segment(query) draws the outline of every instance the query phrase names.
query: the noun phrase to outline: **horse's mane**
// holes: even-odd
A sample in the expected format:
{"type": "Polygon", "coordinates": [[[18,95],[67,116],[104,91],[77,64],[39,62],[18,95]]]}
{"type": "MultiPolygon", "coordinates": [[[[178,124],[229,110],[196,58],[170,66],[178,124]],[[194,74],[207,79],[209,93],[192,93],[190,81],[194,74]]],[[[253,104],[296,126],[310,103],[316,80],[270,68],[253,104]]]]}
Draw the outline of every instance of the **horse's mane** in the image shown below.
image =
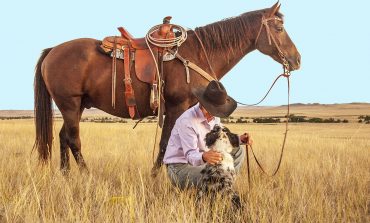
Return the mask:
{"type": "MultiPolygon", "coordinates": [[[[202,27],[197,27],[195,31],[203,43],[205,49],[210,58],[217,53],[222,53],[226,58],[237,53],[241,52],[246,45],[252,44],[251,42],[255,37],[261,24],[261,20],[262,14],[265,10],[258,10],[245,13],[238,16],[234,17],[227,18],[220,21],[209,24],[202,27]]],[[[283,19],[283,16],[280,12],[275,15],[283,19]]]]}

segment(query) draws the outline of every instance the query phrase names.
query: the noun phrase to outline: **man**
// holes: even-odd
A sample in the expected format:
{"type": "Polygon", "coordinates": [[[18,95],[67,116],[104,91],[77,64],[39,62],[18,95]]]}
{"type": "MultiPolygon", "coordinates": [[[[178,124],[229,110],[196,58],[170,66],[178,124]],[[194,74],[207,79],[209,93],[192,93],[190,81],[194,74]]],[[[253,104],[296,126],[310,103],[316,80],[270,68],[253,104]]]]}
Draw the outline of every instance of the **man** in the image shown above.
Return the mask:
{"type": "MultiPolygon", "coordinates": [[[[164,162],[167,166],[167,172],[172,183],[182,189],[192,186],[197,186],[200,181],[202,176],[201,171],[205,166],[206,163],[213,164],[219,163],[222,159],[222,155],[212,150],[205,152],[206,145],[204,140],[206,135],[216,124],[221,126],[220,117],[228,117],[237,107],[235,100],[228,96],[224,87],[219,81],[211,81],[206,88],[193,89],[193,93],[199,101],[199,103],[185,111],[177,120],[171,133],[164,158],[164,162]]],[[[245,151],[240,147],[231,152],[234,159],[234,164],[236,172],[238,172],[244,159],[245,151]]],[[[240,136],[240,142],[251,144],[252,141],[247,133],[240,136]]]]}

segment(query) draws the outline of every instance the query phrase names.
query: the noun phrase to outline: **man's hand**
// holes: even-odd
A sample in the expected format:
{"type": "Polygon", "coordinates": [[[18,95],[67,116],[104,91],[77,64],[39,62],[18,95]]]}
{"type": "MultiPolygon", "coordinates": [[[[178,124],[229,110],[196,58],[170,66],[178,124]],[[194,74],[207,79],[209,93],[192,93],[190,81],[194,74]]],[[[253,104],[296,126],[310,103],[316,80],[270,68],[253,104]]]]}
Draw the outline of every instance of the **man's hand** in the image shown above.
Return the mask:
{"type": "Polygon", "coordinates": [[[240,135],[240,141],[245,144],[250,145],[254,144],[253,143],[253,140],[249,134],[247,133],[242,134],[244,135],[240,135]]]}
{"type": "Polygon", "coordinates": [[[203,153],[202,157],[204,161],[212,165],[214,165],[218,163],[223,160],[222,154],[213,150],[209,150],[209,151],[203,153]]]}

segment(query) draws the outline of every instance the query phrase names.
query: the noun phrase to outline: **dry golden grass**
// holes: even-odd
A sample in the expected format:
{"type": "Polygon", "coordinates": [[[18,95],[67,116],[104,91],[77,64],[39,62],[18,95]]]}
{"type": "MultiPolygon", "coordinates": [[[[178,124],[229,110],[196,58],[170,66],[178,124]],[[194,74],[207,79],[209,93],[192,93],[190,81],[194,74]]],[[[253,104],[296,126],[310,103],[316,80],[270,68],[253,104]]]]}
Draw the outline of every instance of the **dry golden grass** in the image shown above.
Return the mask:
{"type": "MultiPolygon", "coordinates": [[[[0,222],[183,222],[274,222],[369,222],[370,142],[370,125],[353,123],[345,124],[297,124],[291,125],[286,149],[280,171],[275,177],[270,178],[261,174],[253,161],[251,161],[252,185],[249,191],[245,165],[236,182],[236,189],[240,194],[245,207],[242,212],[232,214],[222,205],[223,201],[217,201],[212,211],[206,204],[195,206],[193,191],[179,192],[171,186],[163,170],[155,180],[149,175],[152,165],[152,147],[155,124],[141,124],[132,131],[132,124],[81,123],[82,151],[90,170],[90,174],[80,174],[73,159],[71,159],[72,169],[69,177],[63,177],[59,171],[59,146],[57,134],[61,125],[60,121],[56,122],[54,135],[55,139],[51,168],[37,167],[36,154],[30,154],[34,138],[34,128],[32,120],[0,121],[0,147],[1,151],[0,164],[0,222]]],[[[275,167],[278,157],[284,125],[230,124],[231,131],[242,134],[246,129],[253,135],[255,142],[255,152],[270,172],[275,167]]]]}

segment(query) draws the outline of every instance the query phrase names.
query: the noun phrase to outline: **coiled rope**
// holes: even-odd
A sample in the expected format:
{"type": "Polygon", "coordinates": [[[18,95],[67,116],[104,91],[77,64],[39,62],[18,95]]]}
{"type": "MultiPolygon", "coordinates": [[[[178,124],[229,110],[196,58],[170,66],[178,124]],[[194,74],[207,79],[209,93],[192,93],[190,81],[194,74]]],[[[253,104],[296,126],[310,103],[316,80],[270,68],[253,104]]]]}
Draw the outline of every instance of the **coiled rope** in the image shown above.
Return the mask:
{"type": "Polygon", "coordinates": [[[153,37],[153,35],[151,35],[159,30],[159,28],[164,24],[160,24],[151,28],[146,35],[145,39],[150,43],[155,46],[162,48],[171,48],[176,46],[179,47],[182,43],[186,41],[187,37],[187,33],[186,29],[178,25],[171,24],[172,28],[172,29],[180,31],[181,35],[174,38],[170,38],[166,39],[153,37]]]}
{"type": "Polygon", "coordinates": [[[154,143],[152,153],[152,159],[153,165],[155,165],[154,160],[154,154],[157,142],[158,134],[158,128],[160,124],[159,122],[160,120],[159,116],[161,115],[161,106],[162,90],[162,86],[163,82],[160,75],[159,70],[158,63],[156,59],[150,44],[160,48],[170,49],[174,47],[180,47],[182,43],[186,41],[187,37],[187,33],[186,29],[178,25],[170,24],[172,25],[172,29],[178,30],[181,34],[178,36],[174,38],[170,38],[166,39],[153,37],[153,33],[158,32],[158,31],[163,24],[159,24],[151,28],[146,35],[145,38],[146,43],[151,53],[154,62],[155,62],[158,81],[158,99],[159,97],[158,104],[158,110],[157,125],[156,127],[154,143]]]}

